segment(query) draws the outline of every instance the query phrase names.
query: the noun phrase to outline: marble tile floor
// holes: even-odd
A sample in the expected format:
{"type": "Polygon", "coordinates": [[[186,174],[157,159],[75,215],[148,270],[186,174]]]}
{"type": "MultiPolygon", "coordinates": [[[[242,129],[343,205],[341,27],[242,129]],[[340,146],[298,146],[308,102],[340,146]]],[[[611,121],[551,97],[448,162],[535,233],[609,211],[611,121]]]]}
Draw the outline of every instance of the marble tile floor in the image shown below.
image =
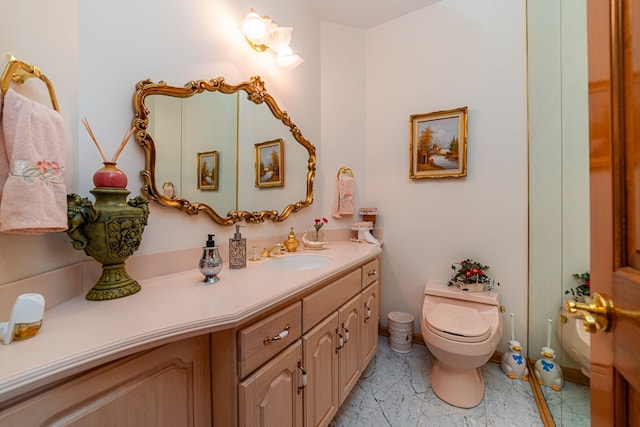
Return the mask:
{"type": "MultiPolygon", "coordinates": [[[[489,362],[483,369],[485,384],[485,395],[482,402],[476,408],[466,409],[454,407],[440,400],[433,392],[428,379],[433,358],[425,346],[413,344],[411,352],[402,354],[390,349],[387,337],[380,336],[378,352],[331,423],[331,427],[389,427],[426,426],[432,427],[483,426],[543,426],[529,383],[525,381],[509,379],[501,370],[499,364],[489,362]]],[[[589,426],[588,420],[585,424],[556,424],[561,425],[589,426]]],[[[588,415],[588,398],[586,398],[586,411],[588,415]]]]}

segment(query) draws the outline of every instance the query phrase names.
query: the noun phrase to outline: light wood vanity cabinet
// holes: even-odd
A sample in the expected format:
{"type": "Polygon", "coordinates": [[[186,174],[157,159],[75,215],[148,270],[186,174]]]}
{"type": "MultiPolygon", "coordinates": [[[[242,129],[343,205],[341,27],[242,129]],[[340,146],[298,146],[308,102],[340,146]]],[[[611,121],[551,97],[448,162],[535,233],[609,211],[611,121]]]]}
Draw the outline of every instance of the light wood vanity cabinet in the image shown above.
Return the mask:
{"type": "Polygon", "coordinates": [[[213,405],[214,425],[267,426],[324,426],[328,425],[374,355],[377,348],[379,308],[378,258],[319,288],[264,318],[243,326],[233,334],[224,331],[213,335],[212,345],[213,357],[213,405]]]}
{"type": "Polygon", "coordinates": [[[283,351],[257,371],[239,384],[238,389],[240,411],[239,416],[240,425],[247,426],[263,426],[296,427],[302,425],[303,407],[302,393],[303,385],[301,373],[302,347],[299,339],[293,345],[283,351]]]}
{"type": "MultiPolygon", "coordinates": [[[[163,322],[162,327],[177,333],[165,334],[162,329],[142,329],[139,335],[120,334],[134,340],[133,347],[123,347],[116,343],[102,342],[113,352],[105,354],[101,365],[81,352],[60,360],[50,358],[47,374],[38,376],[18,388],[0,390],[0,426],[37,426],[41,425],[88,426],[204,426],[229,427],[240,426],[311,427],[328,425],[376,352],[378,340],[379,304],[378,253],[356,258],[323,276],[318,273],[304,287],[298,274],[288,293],[273,304],[256,297],[262,308],[253,310],[247,305],[250,315],[231,310],[208,322],[207,311],[201,310],[191,318],[196,326],[182,329],[163,322]],[[160,341],[152,345],[143,333],[154,334],[160,341]]],[[[85,303],[79,298],[51,315],[59,326],[89,316],[75,309],[85,303]]],[[[150,287],[149,294],[167,303],[180,294],[166,286],[150,287]]],[[[73,343],[84,335],[70,337],[58,332],[60,340],[73,343]]],[[[192,272],[185,272],[185,283],[192,279],[192,272]]],[[[189,292],[193,291],[191,283],[183,286],[189,292]]],[[[213,287],[206,290],[210,296],[217,288],[213,287]]]]}
{"type": "Polygon", "coordinates": [[[209,334],[168,344],[112,362],[77,376],[10,407],[0,411],[0,425],[7,426],[73,425],[80,426],[211,426],[211,398],[210,351],[209,334]]]}

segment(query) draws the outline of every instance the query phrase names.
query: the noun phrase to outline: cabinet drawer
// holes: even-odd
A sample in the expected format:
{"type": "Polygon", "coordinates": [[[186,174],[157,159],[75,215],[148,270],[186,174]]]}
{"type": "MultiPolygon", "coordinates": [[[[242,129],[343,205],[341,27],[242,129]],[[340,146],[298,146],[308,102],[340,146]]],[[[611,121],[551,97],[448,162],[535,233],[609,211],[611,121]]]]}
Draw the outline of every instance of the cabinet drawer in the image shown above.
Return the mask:
{"type": "Polygon", "coordinates": [[[377,258],[362,266],[362,289],[366,288],[367,286],[379,279],[379,263],[377,258]]]}
{"type": "Polygon", "coordinates": [[[301,313],[302,306],[301,302],[297,302],[258,322],[238,331],[238,341],[239,373],[241,378],[243,378],[275,355],[283,350],[301,336],[301,313]]]}
{"type": "Polygon", "coordinates": [[[302,299],[303,309],[303,323],[304,331],[306,332],[355,295],[361,290],[361,269],[357,269],[323,288],[302,299]]]}

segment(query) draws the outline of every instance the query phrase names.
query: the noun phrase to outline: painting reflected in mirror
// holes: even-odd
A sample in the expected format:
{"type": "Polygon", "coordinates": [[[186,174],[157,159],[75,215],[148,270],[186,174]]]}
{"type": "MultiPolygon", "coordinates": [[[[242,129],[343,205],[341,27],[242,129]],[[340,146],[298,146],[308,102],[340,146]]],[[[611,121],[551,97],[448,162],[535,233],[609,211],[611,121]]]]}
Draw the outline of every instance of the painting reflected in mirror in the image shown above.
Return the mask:
{"type": "Polygon", "coordinates": [[[261,143],[255,145],[256,182],[255,185],[260,188],[273,187],[280,187],[284,185],[284,147],[282,139],[272,141],[268,141],[261,143]]]}
{"type": "Polygon", "coordinates": [[[145,169],[141,171],[144,182],[142,190],[147,197],[161,205],[175,208],[190,215],[195,215],[203,212],[220,225],[231,225],[241,221],[255,223],[267,220],[284,221],[290,214],[310,205],[313,201],[313,183],[316,161],[315,146],[307,140],[286,111],[281,110],[258,76],[232,86],[220,77],[215,79],[192,81],[181,87],[170,86],[163,82],[142,81],[137,84],[134,99],[135,116],[133,122],[136,140],[145,152],[145,169]],[[172,182],[172,192],[164,191],[162,183],[172,182]],[[255,154],[260,146],[260,155],[255,154]]]}
{"type": "Polygon", "coordinates": [[[219,168],[218,159],[218,152],[216,151],[197,153],[197,164],[198,170],[197,189],[204,191],[214,191],[218,189],[218,172],[219,168]]]}

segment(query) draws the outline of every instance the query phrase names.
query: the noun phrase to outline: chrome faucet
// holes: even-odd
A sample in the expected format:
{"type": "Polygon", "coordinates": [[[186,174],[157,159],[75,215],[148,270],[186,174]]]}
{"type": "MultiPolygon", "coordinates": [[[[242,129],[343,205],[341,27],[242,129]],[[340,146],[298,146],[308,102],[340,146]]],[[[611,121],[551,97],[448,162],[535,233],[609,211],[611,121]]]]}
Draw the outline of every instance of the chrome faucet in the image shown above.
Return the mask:
{"type": "Polygon", "coordinates": [[[264,258],[281,255],[284,253],[284,249],[285,249],[282,243],[277,243],[276,245],[270,248],[263,248],[262,252],[261,253],[261,257],[264,258]]]}

